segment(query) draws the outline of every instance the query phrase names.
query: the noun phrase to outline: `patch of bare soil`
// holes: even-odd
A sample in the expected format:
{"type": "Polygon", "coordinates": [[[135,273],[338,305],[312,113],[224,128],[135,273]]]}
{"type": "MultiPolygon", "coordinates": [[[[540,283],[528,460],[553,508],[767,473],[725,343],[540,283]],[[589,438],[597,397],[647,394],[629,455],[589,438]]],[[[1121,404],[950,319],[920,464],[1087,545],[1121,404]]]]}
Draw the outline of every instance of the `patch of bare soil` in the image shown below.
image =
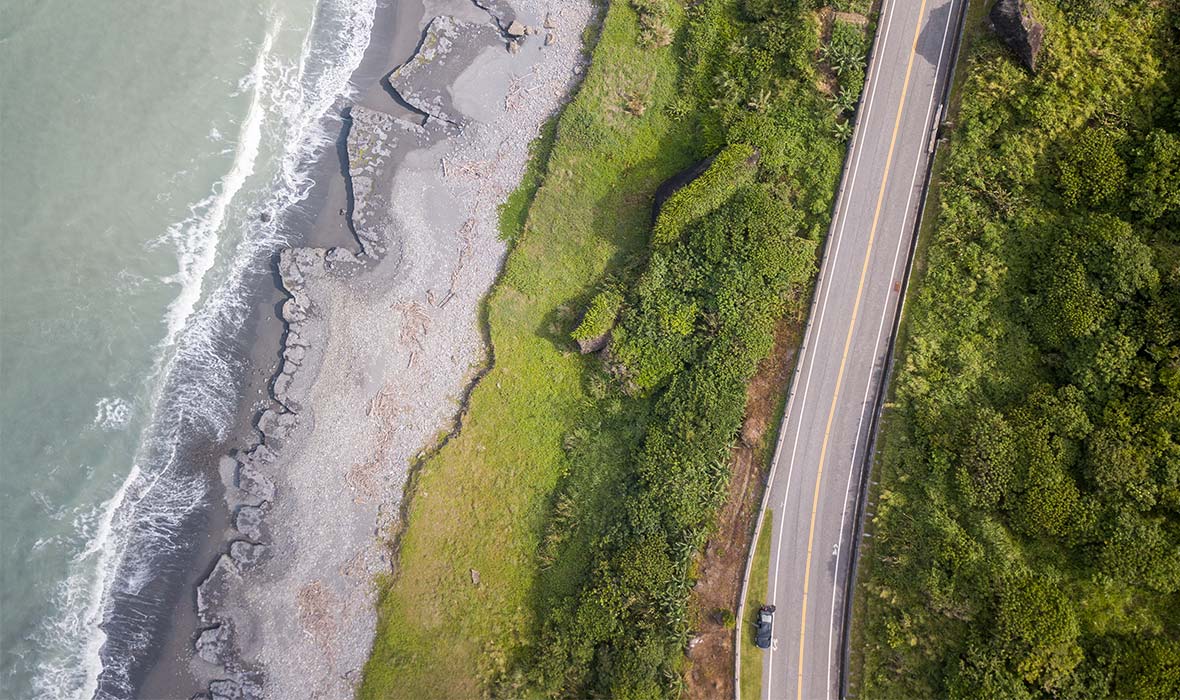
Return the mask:
{"type": "Polygon", "coordinates": [[[686,676],[686,699],[713,700],[733,696],[734,627],[740,587],[757,515],[765,485],[771,450],[780,418],[781,407],[794,365],[803,325],[800,319],[783,319],[776,329],[774,351],[760,365],[748,388],[746,416],[738,443],[732,451],[732,473],[727,501],[718,517],[717,530],[707,544],[698,564],[698,580],[693,591],[693,605],[697,615],[696,633],[688,653],[691,663],[686,676]]]}
{"type": "Polygon", "coordinates": [[[834,96],[838,89],[838,78],[835,72],[825,59],[822,50],[830,41],[833,21],[835,12],[830,8],[825,6],[816,12],[819,20],[820,34],[819,49],[817,49],[813,57],[817,68],[816,79],[816,88],[824,95],[828,97],[834,96]]]}

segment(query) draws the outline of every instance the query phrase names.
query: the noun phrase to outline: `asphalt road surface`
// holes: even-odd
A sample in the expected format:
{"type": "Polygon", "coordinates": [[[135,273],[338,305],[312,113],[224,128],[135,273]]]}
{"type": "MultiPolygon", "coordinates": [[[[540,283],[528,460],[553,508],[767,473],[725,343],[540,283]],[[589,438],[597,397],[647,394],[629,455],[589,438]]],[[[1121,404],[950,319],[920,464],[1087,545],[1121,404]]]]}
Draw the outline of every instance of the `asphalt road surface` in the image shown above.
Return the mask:
{"type": "Polygon", "coordinates": [[[763,697],[825,700],[839,696],[843,610],[861,469],[902,286],[935,123],[949,74],[962,0],[888,0],[877,25],[879,34],[850,155],[837,206],[804,345],[774,463],[767,506],[773,511],[768,602],[777,606],[772,648],[763,654],[763,697]]]}

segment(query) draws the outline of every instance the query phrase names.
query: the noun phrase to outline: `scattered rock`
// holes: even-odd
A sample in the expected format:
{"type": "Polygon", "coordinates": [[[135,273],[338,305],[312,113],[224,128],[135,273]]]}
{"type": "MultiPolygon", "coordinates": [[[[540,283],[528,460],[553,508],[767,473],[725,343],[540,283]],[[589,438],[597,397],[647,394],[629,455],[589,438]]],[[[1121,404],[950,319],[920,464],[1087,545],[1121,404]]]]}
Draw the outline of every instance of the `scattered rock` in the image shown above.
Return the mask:
{"type": "Polygon", "coordinates": [[[258,563],[267,550],[266,545],[255,544],[242,540],[234,541],[230,546],[230,555],[233,560],[242,567],[247,568],[251,567],[258,563]]]}
{"type": "Polygon", "coordinates": [[[215,616],[215,612],[223,604],[229,585],[239,585],[241,581],[240,573],[230,557],[222,554],[218,559],[210,573],[197,588],[197,613],[203,624],[212,625],[220,622],[215,616]]]}
{"type": "Polygon", "coordinates": [[[528,29],[525,25],[517,20],[513,20],[509,25],[506,31],[509,36],[516,37],[521,37],[525,35],[528,29]]]}
{"type": "Polygon", "coordinates": [[[477,587],[480,585],[480,576],[479,572],[475,569],[471,567],[470,572],[471,581],[473,585],[477,587]]]}
{"type": "Polygon", "coordinates": [[[261,222],[266,223],[272,221],[272,214],[269,212],[262,212],[259,218],[261,222]]]}
{"type": "Polygon", "coordinates": [[[195,644],[196,651],[199,657],[210,664],[218,665],[222,664],[229,641],[229,629],[225,623],[201,632],[195,644]]]}
{"type": "Polygon", "coordinates": [[[510,54],[517,54],[520,52],[521,46],[520,42],[516,41],[509,41],[507,44],[507,49],[510,54]]]}
{"type": "Polygon", "coordinates": [[[1023,0],[998,0],[989,13],[989,17],[997,34],[1016,54],[1022,64],[1031,72],[1035,72],[1038,55],[1042,46],[1044,31],[1043,25],[1035,20],[1029,7],[1023,0]]]}
{"type": "Polygon", "coordinates": [[[239,533],[252,540],[256,541],[262,539],[261,525],[263,520],[263,512],[261,508],[256,506],[243,506],[238,509],[234,524],[239,533]]]}
{"type": "Polygon", "coordinates": [[[555,34],[551,32],[548,32],[545,38],[544,45],[548,46],[552,45],[555,41],[555,34]]]}
{"type": "Polygon", "coordinates": [[[546,14],[543,24],[544,29],[552,29],[556,28],[556,24],[553,19],[551,14],[546,14]]]}
{"type": "Polygon", "coordinates": [[[345,216],[347,213],[346,208],[340,208],[338,212],[340,216],[345,216]]]}
{"type": "Polygon", "coordinates": [[[239,463],[237,486],[241,493],[244,501],[256,506],[272,501],[275,493],[275,486],[273,480],[245,464],[239,463]]]}

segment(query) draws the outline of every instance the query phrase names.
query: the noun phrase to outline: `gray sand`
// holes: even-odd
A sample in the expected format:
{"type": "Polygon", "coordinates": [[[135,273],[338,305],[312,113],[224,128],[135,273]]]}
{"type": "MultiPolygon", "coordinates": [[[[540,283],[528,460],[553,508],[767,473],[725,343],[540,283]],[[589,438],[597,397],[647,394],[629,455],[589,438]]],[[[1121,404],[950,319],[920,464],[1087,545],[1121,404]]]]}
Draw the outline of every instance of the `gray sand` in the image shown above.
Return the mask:
{"type": "MultiPolygon", "coordinates": [[[[410,462],[452,427],[461,397],[486,358],[478,320],[478,305],[496,276],[506,249],[497,232],[497,207],[519,181],[527,161],[529,143],[570,90],[582,60],[580,36],[592,13],[589,0],[478,0],[494,15],[463,0],[427,0],[420,27],[430,27],[414,69],[395,73],[392,84],[405,102],[432,116],[424,118],[369,91],[353,109],[348,144],[351,225],[361,245],[354,249],[300,248],[283,252],[279,268],[289,298],[282,307],[287,329],[283,365],[272,386],[273,404],[258,423],[263,441],[222,462],[229,507],[237,512],[237,537],[198,591],[199,616],[206,627],[192,664],[194,675],[209,682],[213,697],[351,698],[370,649],[375,626],[375,578],[391,569],[387,537],[398,514],[410,462]],[[514,18],[535,29],[509,52],[504,31],[514,18]]],[[[322,212],[321,223],[341,225],[322,212]]]]}

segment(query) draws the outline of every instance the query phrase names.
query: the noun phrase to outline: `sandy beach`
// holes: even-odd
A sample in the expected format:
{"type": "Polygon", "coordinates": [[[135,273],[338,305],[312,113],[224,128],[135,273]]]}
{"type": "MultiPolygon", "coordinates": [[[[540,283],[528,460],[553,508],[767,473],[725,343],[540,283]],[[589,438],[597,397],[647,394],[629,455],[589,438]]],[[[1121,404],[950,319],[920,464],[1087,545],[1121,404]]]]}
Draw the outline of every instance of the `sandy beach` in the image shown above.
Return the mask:
{"type": "Polygon", "coordinates": [[[369,652],[375,625],[374,580],[391,571],[390,549],[412,463],[452,428],[466,391],[489,359],[479,320],[479,306],[498,273],[506,249],[498,234],[498,206],[519,182],[528,158],[528,145],[574,87],[584,65],[580,36],[591,16],[590,3],[535,0],[393,0],[378,8],[372,42],[353,78],[355,100],[341,106],[342,132],[336,149],[326,149],[318,166],[315,189],[293,216],[293,226],[306,226],[303,245],[277,255],[274,279],[260,281],[256,312],[244,330],[250,366],[240,412],[240,431],[217,466],[225,494],[223,511],[212,514],[202,553],[205,563],[191,578],[195,589],[176,616],[158,662],[141,685],[143,696],[351,698],[369,652]]]}

